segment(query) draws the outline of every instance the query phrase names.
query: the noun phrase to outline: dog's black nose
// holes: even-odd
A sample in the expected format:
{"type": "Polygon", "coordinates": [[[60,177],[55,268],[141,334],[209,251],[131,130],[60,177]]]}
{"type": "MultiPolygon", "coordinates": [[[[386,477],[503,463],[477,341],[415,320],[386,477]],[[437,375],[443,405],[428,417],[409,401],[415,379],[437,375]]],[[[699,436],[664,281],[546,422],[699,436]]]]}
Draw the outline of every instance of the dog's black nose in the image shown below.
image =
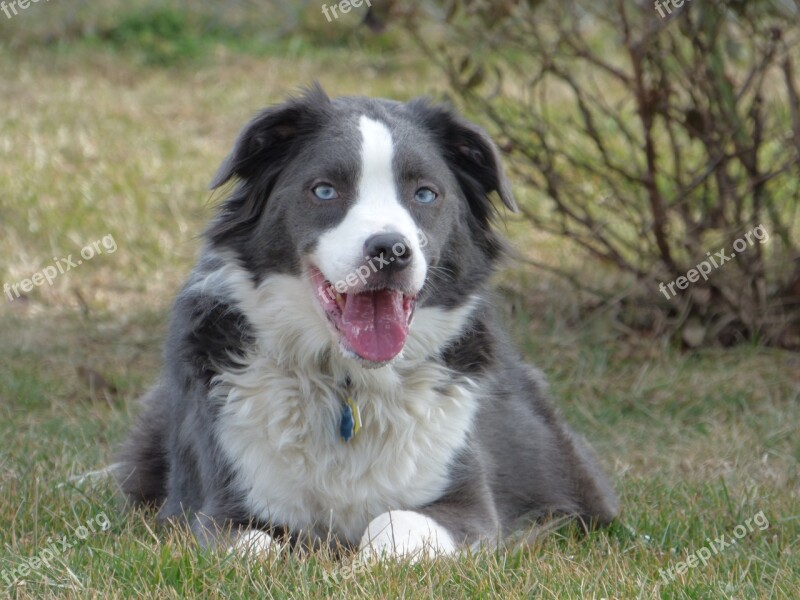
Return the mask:
{"type": "Polygon", "coordinates": [[[365,242],[364,247],[364,256],[369,260],[377,260],[377,268],[387,268],[395,270],[399,270],[406,267],[411,263],[412,257],[412,251],[408,240],[403,236],[398,233],[381,233],[370,236],[365,242]]]}

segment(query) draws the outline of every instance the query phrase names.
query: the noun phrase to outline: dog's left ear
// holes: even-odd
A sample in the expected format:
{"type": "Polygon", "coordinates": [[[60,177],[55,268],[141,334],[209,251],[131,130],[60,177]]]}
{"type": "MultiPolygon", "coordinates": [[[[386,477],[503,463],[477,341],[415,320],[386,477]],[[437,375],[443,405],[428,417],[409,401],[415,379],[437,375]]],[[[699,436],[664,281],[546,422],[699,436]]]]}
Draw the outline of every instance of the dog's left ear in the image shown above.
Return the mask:
{"type": "Polygon", "coordinates": [[[283,104],[265,109],[243,128],[236,140],[232,151],[220,166],[210,185],[210,189],[216,189],[235,177],[246,181],[260,174],[277,174],[291,157],[291,151],[293,146],[301,136],[314,130],[313,123],[318,120],[330,104],[330,100],[318,83],[314,85],[301,96],[290,100],[283,104]]]}
{"type": "Polygon", "coordinates": [[[518,209],[503,168],[498,149],[487,133],[481,128],[465,120],[446,107],[432,105],[425,98],[410,101],[408,108],[412,115],[419,119],[424,127],[432,132],[457,178],[473,212],[483,224],[487,224],[491,217],[494,209],[489,197],[492,192],[496,192],[505,206],[515,213],[518,209]]]}

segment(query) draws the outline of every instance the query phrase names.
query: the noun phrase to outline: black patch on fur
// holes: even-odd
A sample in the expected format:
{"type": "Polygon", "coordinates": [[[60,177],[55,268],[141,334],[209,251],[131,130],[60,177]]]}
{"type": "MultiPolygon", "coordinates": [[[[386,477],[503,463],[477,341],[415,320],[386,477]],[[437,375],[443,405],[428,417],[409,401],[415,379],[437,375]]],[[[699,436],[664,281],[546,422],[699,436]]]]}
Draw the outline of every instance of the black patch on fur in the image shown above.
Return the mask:
{"type": "Polygon", "coordinates": [[[190,325],[186,332],[182,350],[186,363],[190,365],[196,377],[208,388],[210,380],[222,370],[245,366],[244,358],[247,350],[255,341],[250,324],[241,312],[230,305],[213,298],[197,297],[190,318],[190,325]]]}
{"type": "Polygon", "coordinates": [[[484,373],[494,365],[494,340],[485,323],[481,319],[477,319],[469,325],[469,329],[465,335],[445,349],[442,355],[443,360],[448,367],[463,374],[474,375],[484,373]]]}

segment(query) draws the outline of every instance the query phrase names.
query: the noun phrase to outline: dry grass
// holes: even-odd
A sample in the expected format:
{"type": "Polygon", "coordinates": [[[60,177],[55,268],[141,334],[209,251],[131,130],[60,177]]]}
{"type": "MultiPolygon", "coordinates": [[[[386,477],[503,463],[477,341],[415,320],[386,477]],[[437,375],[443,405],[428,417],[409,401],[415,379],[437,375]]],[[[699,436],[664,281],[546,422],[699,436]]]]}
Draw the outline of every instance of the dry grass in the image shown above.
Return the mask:
{"type": "MultiPolygon", "coordinates": [[[[21,299],[0,305],[0,435],[4,440],[0,456],[0,571],[15,569],[76,526],[104,512],[110,519],[111,531],[93,534],[44,568],[22,577],[11,587],[0,577],[0,591],[13,597],[296,597],[709,598],[791,598],[800,595],[798,540],[800,536],[800,440],[800,358],[795,354],[753,347],[683,354],[658,341],[621,336],[603,311],[587,320],[557,281],[516,265],[500,280],[526,297],[513,316],[516,336],[528,356],[550,375],[554,393],[571,422],[594,442],[621,493],[625,509],[621,525],[583,538],[569,530],[546,536],[531,548],[418,565],[398,564],[365,567],[348,579],[339,563],[329,556],[288,554],[258,561],[198,552],[182,532],[152,531],[153,516],[122,511],[113,484],[103,477],[77,482],[69,478],[105,466],[131,421],[135,399],[155,377],[168,304],[193,262],[200,232],[214,205],[205,187],[240,126],[256,109],[317,78],[331,94],[370,94],[402,98],[441,89],[441,82],[412,54],[386,58],[345,48],[311,56],[245,56],[221,50],[207,63],[169,70],[136,67],[124,56],[77,47],[63,53],[35,49],[0,63],[0,78],[6,94],[0,138],[0,277],[14,283],[109,233],[119,248],[94,258],[21,299]],[[738,544],[666,585],[658,574],[760,511],[769,518],[770,528],[749,533],[738,544]],[[111,392],[86,379],[86,367],[101,375],[111,392]]],[[[508,229],[528,256],[550,260],[582,260],[573,251],[511,223],[508,229]]]]}

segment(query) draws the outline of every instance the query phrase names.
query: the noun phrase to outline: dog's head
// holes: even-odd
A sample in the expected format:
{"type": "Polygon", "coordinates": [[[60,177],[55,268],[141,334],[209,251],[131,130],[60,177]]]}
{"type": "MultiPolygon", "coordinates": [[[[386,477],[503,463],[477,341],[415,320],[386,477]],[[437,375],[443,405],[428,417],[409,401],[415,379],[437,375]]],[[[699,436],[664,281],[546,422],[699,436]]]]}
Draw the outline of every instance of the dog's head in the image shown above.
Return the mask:
{"type": "Polygon", "coordinates": [[[502,240],[492,231],[492,192],[512,211],[515,205],[494,144],[483,131],[446,109],[418,99],[405,104],[384,100],[348,97],[330,99],[316,86],[300,97],[261,112],[244,128],[211,184],[214,189],[237,177],[239,183],[207,233],[213,246],[233,251],[252,275],[256,284],[272,273],[287,273],[307,278],[320,312],[343,348],[372,366],[387,363],[403,350],[416,306],[459,307],[483,287],[502,249],[502,240]]]}

